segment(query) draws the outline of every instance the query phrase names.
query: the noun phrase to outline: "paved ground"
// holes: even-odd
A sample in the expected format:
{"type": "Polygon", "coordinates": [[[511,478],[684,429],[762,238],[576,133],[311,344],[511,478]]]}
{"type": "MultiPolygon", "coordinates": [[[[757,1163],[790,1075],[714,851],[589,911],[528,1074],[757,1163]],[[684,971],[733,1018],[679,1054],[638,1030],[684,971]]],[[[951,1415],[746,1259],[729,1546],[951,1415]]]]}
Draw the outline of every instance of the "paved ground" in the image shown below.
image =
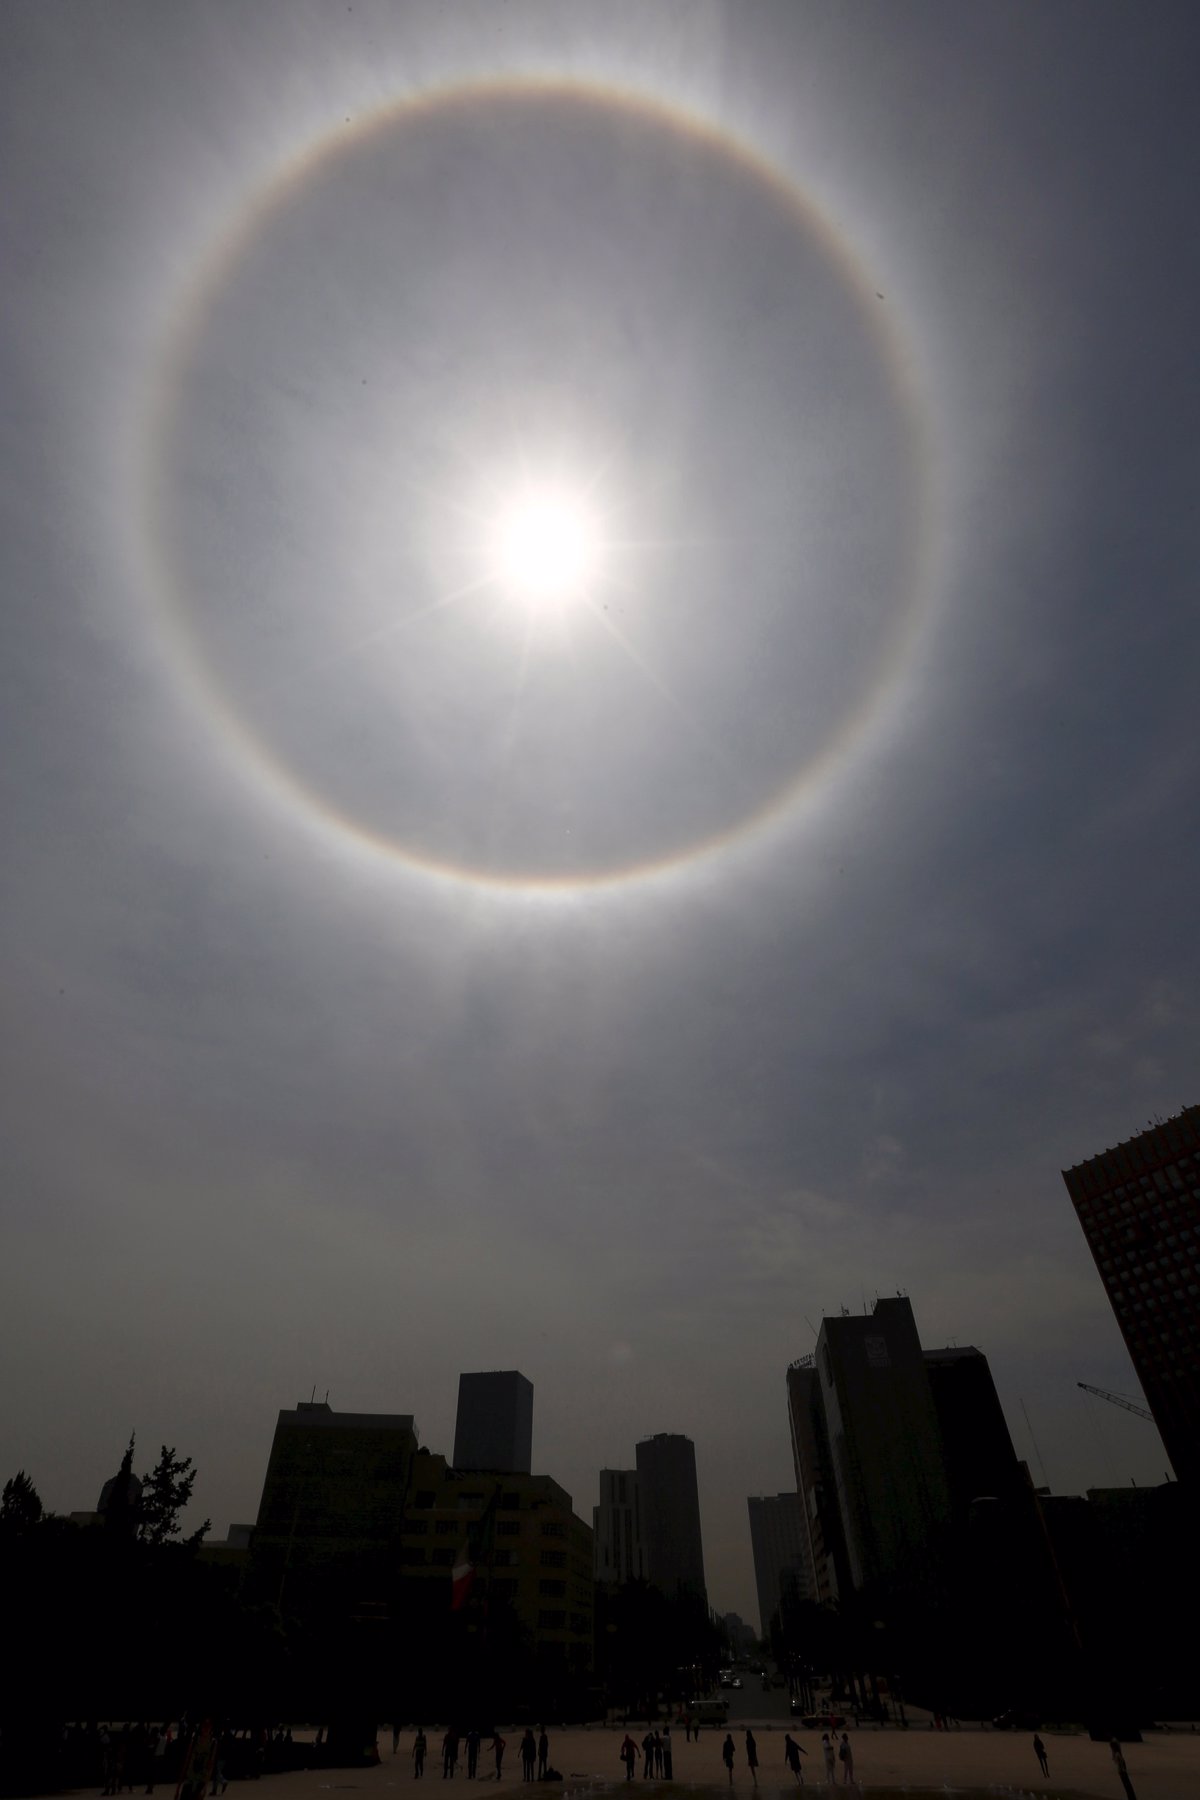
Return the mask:
{"type": "MultiPolygon", "coordinates": [[[[938,1732],[918,1728],[905,1732],[864,1727],[852,1733],[858,1794],[869,1798],[889,1789],[907,1791],[910,1800],[964,1790],[1009,1792],[1016,1796],[1088,1796],[1090,1800],[1125,1800],[1106,1745],[1092,1743],[1086,1736],[1044,1731],[1051,1777],[1041,1778],[1029,1735],[967,1729],[938,1732]]],[[[523,1795],[536,1799],[519,1779],[519,1730],[508,1731],[504,1780],[468,1784],[461,1770],[451,1784],[443,1780],[440,1767],[440,1732],[426,1725],[432,1755],[420,1787],[413,1779],[410,1756],[412,1732],[402,1734],[399,1755],[392,1757],[390,1731],[380,1733],[381,1764],[365,1769],[311,1771],[266,1778],[252,1787],[235,1784],[229,1793],[255,1800],[334,1800],[351,1791],[367,1800],[505,1800],[523,1795]]],[[[1125,1746],[1128,1769],[1138,1800],[1196,1800],[1200,1793],[1200,1733],[1153,1733],[1142,1743],[1125,1746]]],[[[570,1800],[586,1800],[590,1789],[597,1800],[604,1786],[625,1787],[618,1751],[624,1733],[621,1727],[551,1730],[551,1765],[562,1771],[570,1800]]],[[[673,1730],[674,1782],[629,1784],[640,1791],[632,1800],[703,1800],[729,1795],[720,1753],[725,1731],[713,1729],[691,1744],[673,1730]]],[[[782,1746],[786,1724],[755,1720],[761,1800],[796,1800],[797,1789],[785,1779],[782,1746]]],[[[826,1800],[819,1734],[799,1730],[793,1734],[806,1749],[806,1792],[826,1800]]],[[[744,1724],[732,1727],[738,1752],[733,1778],[738,1800],[754,1800],[744,1756],[744,1724]]],[[[645,1726],[630,1733],[640,1739],[645,1726]]]]}

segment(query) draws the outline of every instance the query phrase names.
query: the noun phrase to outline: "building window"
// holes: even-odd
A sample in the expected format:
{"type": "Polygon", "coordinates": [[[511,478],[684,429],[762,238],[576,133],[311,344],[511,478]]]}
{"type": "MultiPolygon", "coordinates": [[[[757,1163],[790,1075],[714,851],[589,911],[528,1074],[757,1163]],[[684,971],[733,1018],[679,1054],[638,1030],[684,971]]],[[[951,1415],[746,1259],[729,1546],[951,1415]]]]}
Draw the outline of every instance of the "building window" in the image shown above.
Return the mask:
{"type": "Polygon", "coordinates": [[[412,1519],[405,1522],[404,1530],[406,1535],[422,1535],[427,1534],[429,1527],[429,1521],[424,1519],[412,1519]]]}
{"type": "Polygon", "coordinates": [[[461,1532],[462,1526],[460,1522],[452,1519],[439,1519],[435,1525],[435,1534],[444,1536],[461,1532]]]}
{"type": "Polygon", "coordinates": [[[500,1502],[500,1510],[515,1511],[520,1509],[520,1494],[516,1492],[503,1493],[500,1502]]]}
{"type": "Polygon", "coordinates": [[[432,1552],[431,1561],[435,1566],[452,1567],[456,1556],[456,1550],[452,1548],[435,1547],[432,1552]]]}
{"type": "Polygon", "coordinates": [[[564,1551],[549,1551],[543,1550],[540,1555],[540,1563],[542,1567],[565,1568],[567,1559],[564,1551]]]}
{"type": "Polygon", "coordinates": [[[556,1598],[565,1596],[566,1590],[566,1584],[564,1580],[544,1579],[539,1582],[539,1595],[556,1598]]]}
{"type": "Polygon", "coordinates": [[[519,1521],[502,1519],[497,1522],[496,1529],[497,1535],[519,1535],[521,1529],[519,1521]]]}
{"type": "Polygon", "coordinates": [[[567,1534],[563,1523],[547,1522],[541,1525],[541,1537],[563,1537],[567,1534]]]}
{"type": "Polygon", "coordinates": [[[538,1628],[545,1630],[561,1630],[565,1628],[566,1615],[564,1610],[541,1610],[538,1614],[538,1628]]]}

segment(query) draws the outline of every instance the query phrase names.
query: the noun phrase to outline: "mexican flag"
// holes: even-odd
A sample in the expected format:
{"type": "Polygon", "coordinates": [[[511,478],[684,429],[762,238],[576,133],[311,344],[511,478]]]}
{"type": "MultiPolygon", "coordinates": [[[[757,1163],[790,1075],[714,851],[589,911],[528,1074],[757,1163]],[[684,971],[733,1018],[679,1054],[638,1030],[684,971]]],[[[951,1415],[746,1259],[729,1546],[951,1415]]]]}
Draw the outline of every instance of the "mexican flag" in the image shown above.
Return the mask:
{"type": "Polygon", "coordinates": [[[494,1519],[501,1489],[498,1484],[479,1519],[467,1525],[462,1546],[451,1571],[452,1586],[451,1599],[451,1610],[460,1610],[467,1603],[474,1581],[478,1565],[490,1555],[494,1536],[494,1519]]]}

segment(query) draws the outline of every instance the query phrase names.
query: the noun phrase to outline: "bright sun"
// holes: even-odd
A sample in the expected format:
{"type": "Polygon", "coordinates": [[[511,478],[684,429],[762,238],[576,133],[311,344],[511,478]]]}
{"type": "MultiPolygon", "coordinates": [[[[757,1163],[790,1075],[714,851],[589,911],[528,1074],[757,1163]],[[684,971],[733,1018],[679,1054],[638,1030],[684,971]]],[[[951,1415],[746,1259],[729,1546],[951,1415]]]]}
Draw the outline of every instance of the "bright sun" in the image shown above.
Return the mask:
{"type": "Polygon", "coordinates": [[[497,517],[492,536],[492,552],[496,575],[511,594],[541,607],[583,598],[600,572],[601,535],[598,521],[584,502],[569,493],[547,489],[525,493],[505,507],[497,517]]]}

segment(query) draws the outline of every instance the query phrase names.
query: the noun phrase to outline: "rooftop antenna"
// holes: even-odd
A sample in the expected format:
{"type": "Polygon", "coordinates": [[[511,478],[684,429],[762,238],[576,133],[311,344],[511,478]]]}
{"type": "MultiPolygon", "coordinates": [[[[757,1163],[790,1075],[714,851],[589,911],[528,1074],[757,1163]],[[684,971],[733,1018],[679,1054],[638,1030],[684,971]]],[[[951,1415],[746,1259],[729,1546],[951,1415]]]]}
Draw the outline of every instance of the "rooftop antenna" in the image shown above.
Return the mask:
{"type": "Polygon", "coordinates": [[[815,1339],[820,1335],[806,1315],[801,1315],[805,1318],[805,1322],[815,1339]]]}
{"type": "Polygon", "coordinates": [[[314,1383],[310,1399],[310,1404],[315,1404],[315,1395],[316,1389],[314,1383]]]}
{"type": "Polygon", "coordinates": [[[327,1388],[325,1395],[325,1404],[328,1404],[329,1400],[329,1391],[327,1388]]]}

